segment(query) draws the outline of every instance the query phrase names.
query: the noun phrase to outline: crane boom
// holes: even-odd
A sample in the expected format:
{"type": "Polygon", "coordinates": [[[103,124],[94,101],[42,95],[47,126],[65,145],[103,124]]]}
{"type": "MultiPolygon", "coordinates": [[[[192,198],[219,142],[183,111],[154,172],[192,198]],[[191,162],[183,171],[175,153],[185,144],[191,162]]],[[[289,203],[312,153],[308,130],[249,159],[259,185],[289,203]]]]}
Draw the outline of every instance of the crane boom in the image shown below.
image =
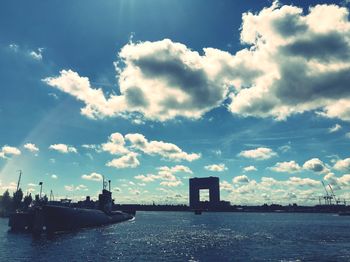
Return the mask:
{"type": "Polygon", "coordinates": [[[331,203],[333,196],[329,194],[327,189],[323,181],[321,181],[323,186],[326,193],[326,197],[325,195],[324,197],[326,204],[330,204],[331,206],[331,203]]]}
{"type": "Polygon", "coordinates": [[[323,181],[321,181],[324,188],[327,196],[329,196],[329,194],[325,185],[323,181]]]}
{"type": "Polygon", "coordinates": [[[334,193],[332,186],[329,184],[328,185],[331,191],[333,197],[337,205],[341,202],[340,199],[337,199],[334,193]]]}

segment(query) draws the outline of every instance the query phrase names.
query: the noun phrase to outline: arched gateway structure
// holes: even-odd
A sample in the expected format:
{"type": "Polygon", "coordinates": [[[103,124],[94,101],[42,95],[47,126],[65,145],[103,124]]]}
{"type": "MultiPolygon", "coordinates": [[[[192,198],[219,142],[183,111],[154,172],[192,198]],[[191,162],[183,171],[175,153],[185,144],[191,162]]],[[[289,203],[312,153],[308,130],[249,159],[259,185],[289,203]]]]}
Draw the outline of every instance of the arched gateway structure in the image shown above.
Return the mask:
{"type": "Polygon", "coordinates": [[[190,208],[193,209],[209,209],[217,207],[220,205],[220,197],[219,178],[217,177],[207,177],[203,178],[191,178],[189,181],[189,194],[190,208]],[[208,189],[209,191],[209,202],[204,202],[200,201],[200,190],[203,189],[208,189]]]}

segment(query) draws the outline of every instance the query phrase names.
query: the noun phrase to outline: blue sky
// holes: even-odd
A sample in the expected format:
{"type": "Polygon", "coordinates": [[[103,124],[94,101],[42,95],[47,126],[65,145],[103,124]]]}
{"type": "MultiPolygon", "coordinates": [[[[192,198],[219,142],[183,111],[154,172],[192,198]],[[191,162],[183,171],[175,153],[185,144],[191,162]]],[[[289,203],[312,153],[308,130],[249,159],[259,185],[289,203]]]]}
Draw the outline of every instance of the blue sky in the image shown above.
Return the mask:
{"type": "Polygon", "coordinates": [[[316,204],[323,191],[321,180],[332,185],[338,197],[349,198],[350,176],[350,156],[348,152],[350,141],[350,94],[349,90],[350,52],[350,34],[349,5],[346,1],[198,1],[163,1],[159,0],[85,1],[62,1],[5,1],[0,10],[0,188],[13,190],[20,168],[23,172],[22,188],[27,192],[38,193],[38,182],[43,180],[45,193],[52,189],[57,197],[68,197],[79,199],[87,194],[95,198],[101,187],[101,174],[112,181],[116,203],[187,203],[188,177],[220,176],[222,198],[233,203],[293,203],[316,204]]]}

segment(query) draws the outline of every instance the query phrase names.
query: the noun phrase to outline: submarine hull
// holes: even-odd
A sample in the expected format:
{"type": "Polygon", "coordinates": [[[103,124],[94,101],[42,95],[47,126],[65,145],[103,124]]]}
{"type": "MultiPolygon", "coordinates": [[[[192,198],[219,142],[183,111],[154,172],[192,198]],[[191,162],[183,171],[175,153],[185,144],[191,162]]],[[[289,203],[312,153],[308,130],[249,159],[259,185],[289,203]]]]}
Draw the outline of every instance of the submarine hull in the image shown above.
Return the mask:
{"type": "Polygon", "coordinates": [[[107,213],[97,209],[93,209],[75,208],[58,206],[50,205],[46,205],[42,207],[43,222],[47,232],[67,231],[82,228],[99,226],[104,225],[126,221],[135,218],[130,214],[119,211],[107,213]]]}

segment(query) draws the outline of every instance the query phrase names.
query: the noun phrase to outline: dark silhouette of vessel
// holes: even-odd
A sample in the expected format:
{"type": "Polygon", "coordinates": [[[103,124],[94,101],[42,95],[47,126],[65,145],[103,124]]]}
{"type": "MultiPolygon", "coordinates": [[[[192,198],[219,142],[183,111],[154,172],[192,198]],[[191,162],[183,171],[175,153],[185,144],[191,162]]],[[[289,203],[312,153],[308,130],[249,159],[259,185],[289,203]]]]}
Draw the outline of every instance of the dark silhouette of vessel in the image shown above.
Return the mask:
{"type": "MultiPolygon", "coordinates": [[[[136,213],[129,213],[121,211],[112,211],[113,202],[112,198],[112,194],[110,190],[110,180],[109,183],[109,190],[105,189],[105,183],[103,180],[103,189],[101,194],[99,194],[98,207],[96,208],[89,205],[81,207],[72,207],[69,202],[41,201],[38,198],[36,202],[30,209],[24,211],[19,210],[11,214],[9,220],[9,225],[13,231],[28,231],[36,234],[40,234],[44,232],[51,233],[62,231],[67,231],[81,228],[92,227],[121,222],[133,219],[136,213]]],[[[89,197],[87,197],[87,203],[91,203],[89,197]]]]}
{"type": "Polygon", "coordinates": [[[120,211],[112,211],[111,209],[112,205],[111,192],[103,188],[102,194],[99,195],[99,209],[81,208],[75,208],[63,206],[51,205],[50,204],[42,206],[42,212],[43,216],[44,226],[48,232],[66,231],[80,228],[91,227],[126,221],[134,218],[135,217],[131,214],[120,211]]]}

